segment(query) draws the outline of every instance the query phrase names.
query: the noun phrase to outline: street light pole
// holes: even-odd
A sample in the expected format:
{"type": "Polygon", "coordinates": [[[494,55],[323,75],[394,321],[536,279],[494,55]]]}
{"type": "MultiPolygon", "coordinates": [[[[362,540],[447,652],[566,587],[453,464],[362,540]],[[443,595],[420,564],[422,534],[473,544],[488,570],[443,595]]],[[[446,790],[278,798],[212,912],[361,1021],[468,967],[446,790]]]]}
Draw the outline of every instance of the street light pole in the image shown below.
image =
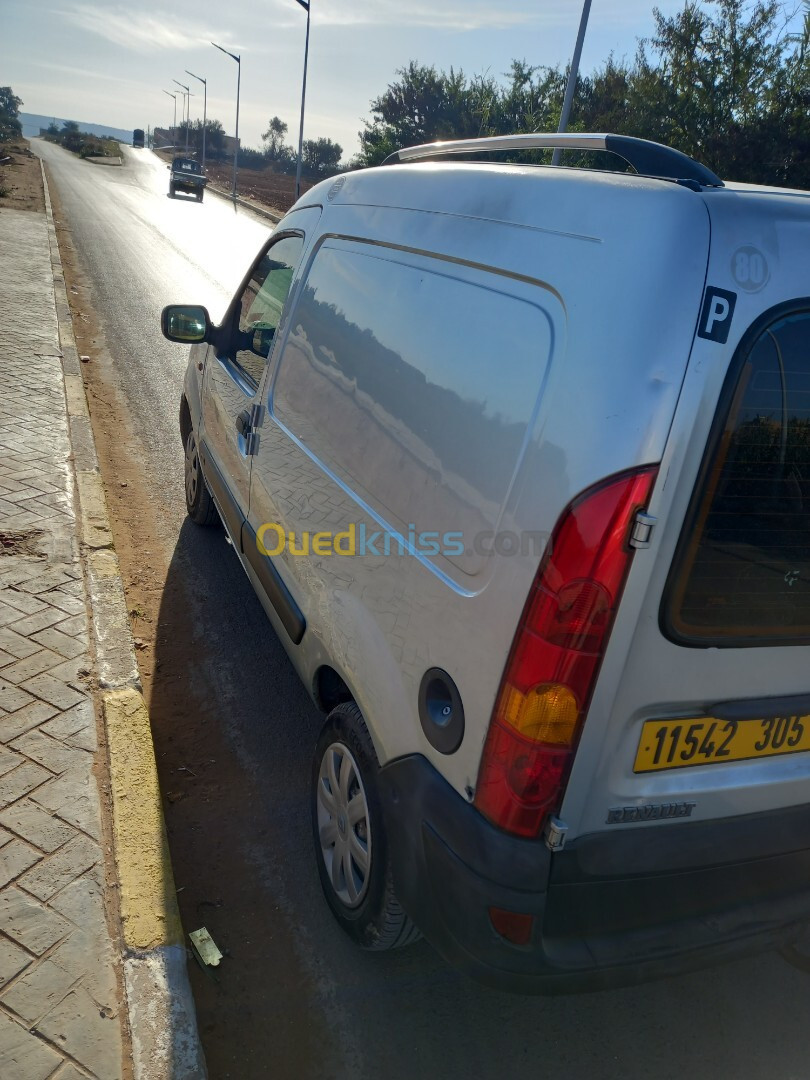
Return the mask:
{"type": "Polygon", "coordinates": [[[296,0],[307,11],[307,19],[303,76],[300,123],[299,130],[299,140],[295,187],[295,196],[296,202],[300,196],[301,175],[305,103],[310,25],[310,0],[296,0]]]}
{"type": "MultiPolygon", "coordinates": [[[[583,9],[572,61],[558,128],[558,134],[566,131],[567,126],[570,115],[581,55],[591,4],[591,0],[584,0],[583,9]]],[[[552,156],[552,165],[559,165],[561,149],[556,147],[552,156]]]]}
{"type": "Polygon", "coordinates": [[[185,123],[185,133],[186,137],[185,142],[185,151],[188,155],[189,130],[190,120],[190,97],[191,95],[190,88],[181,83],[177,80],[173,79],[174,82],[183,89],[184,93],[185,101],[187,108],[187,115],[185,123]]]}
{"type": "Polygon", "coordinates": [[[212,45],[229,56],[237,62],[238,70],[236,108],[236,119],[235,142],[233,169],[232,198],[236,198],[239,143],[239,110],[240,94],[241,72],[241,56],[232,53],[211,41],[212,45]]]}
{"type": "Polygon", "coordinates": [[[202,169],[205,170],[206,156],[206,132],[207,110],[207,80],[190,72],[186,68],[187,73],[202,83],[204,87],[204,112],[203,121],[202,144],[202,169]]]}
{"type": "Polygon", "coordinates": [[[172,141],[173,147],[176,143],[176,97],[178,92],[168,92],[170,91],[162,91],[169,96],[173,96],[174,106],[174,115],[172,133],[172,141]]]}

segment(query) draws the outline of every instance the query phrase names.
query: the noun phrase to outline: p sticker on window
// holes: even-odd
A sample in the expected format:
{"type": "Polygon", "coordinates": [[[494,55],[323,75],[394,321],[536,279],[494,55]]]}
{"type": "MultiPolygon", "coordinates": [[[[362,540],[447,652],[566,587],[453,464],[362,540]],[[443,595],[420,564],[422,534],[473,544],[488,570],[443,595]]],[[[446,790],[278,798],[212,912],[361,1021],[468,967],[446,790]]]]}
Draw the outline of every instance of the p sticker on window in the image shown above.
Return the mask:
{"type": "Polygon", "coordinates": [[[704,300],[699,323],[698,336],[722,344],[726,343],[728,337],[738,294],[715,287],[707,287],[705,293],[704,300]]]}

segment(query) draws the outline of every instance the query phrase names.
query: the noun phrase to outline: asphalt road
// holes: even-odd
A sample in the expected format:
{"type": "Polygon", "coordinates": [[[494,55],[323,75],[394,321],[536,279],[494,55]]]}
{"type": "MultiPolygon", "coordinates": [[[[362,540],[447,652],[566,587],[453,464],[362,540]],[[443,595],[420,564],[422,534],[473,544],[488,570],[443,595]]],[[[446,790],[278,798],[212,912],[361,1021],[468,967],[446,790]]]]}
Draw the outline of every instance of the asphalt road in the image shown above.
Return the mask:
{"type": "Polygon", "coordinates": [[[185,521],[182,492],[182,456],[175,418],[186,356],[161,338],[157,316],[165,302],[204,302],[217,317],[268,227],[209,194],[202,205],[168,200],[166,167],[148,152],[127,151],[124,169],[94,167],[38,140],[32,145],[46,160],[91,289],[135,445],[131,451],[151,499],[165,575],[159,612],[150,703],[175,868],[186,930],[205,924],[227,954],[214,980],[192,972],[201,1030],[213,1080],[225,1077],[376,1079],[554,1076],[555,1080],[676,1080],[806,1080],[810,1075],[810,978],[774,954],[637,988],[564,998],[524,998],[483,989],[449,968],[426,943],[389,955],[356,952],[333,923],[320,894],[311,848],[307,795],[311,754],[319,722],[220,531],[202,532],[185,521]]]}

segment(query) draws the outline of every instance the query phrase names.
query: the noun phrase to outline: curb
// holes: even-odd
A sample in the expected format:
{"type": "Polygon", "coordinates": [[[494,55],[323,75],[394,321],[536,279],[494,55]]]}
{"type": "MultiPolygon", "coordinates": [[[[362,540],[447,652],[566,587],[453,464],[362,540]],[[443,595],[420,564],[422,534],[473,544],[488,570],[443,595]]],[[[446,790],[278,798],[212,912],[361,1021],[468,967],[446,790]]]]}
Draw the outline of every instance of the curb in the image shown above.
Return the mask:
{"type": "Polygon", "coordinates": [[[77,352],[44,164],[40,161],[42,173],[71,447],[78,500],[79,541],[85,556],[86,578],[107,741],[113,810],[113,848],[120,888],[120,912],[125,949],[122,957],[135,1080],[203,1080],[207,1077],[186,964],[187,958],[167,842],[148,712],[143,697],[118,560],[116,556],[77,352]]]}
{"type": "Polygon", "coordinates": [[[258,215],[267,218],[271,221],[276,224],[286,215],[282,211],[272,211],[266,208],[262,207],[242,198],[233,196],[229,193],[210,184],[205,185],[207,190],[232,203],[252,211],[258,215]]]}

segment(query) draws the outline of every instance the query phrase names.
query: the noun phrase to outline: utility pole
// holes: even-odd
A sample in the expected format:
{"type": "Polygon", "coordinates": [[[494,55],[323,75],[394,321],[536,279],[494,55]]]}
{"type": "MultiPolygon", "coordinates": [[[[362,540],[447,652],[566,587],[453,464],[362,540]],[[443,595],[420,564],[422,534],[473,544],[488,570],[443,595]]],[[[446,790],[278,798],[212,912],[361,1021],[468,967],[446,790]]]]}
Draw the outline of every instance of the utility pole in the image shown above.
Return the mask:
{"type": "Polygon", "coordinates": [[[207,112],[207,80],[190,72],[186,68],[186,73],[190,75],[202,83],[204,87],[204,112],[203,121],[202,144],[202,169],[205,170],[206,156],[206,134],[207,112]]]}
{"type": "Polygon", "coordinates": [[[298,154],[295,187],[295,201],[300,197],[300,191],[302,167],[302,157],[304,122],[305,103],[310,25],[310,0],[296,0],[300,5],[306,9],[307,18],[303,76],[298,154]]]}
{"type": "Polygon", "coordinates": [[[174,113],[172,131],[172,143],[173,147],[176,146],[176,101],[177,91],[173,92],[166,91],[162,91],[169,96],[173,96],[174,106],[174,113]]]}
{"type": "Polygon", "coordinates": [[[187,115],[185,123],[185,133],[186,137],[185,142],[185,148],[186,156],[188,153],[189,134],[190,112],[190,99],[191,93],[189,87],[182,84],[177,80],[173,79],[176,84],[181,87],[184,92],[187,115]]]}
{"type": "MultiPolygon", "coordinates": [[[[568,124],[577,79],[580,60],[591,4],[591,0],[584,0],[583,9],[567,84],[557,133],[565,133],[568,124]]],[[[561,151],[559,147],[554,149],[552,157],[552,165],[559,165],[561,151]]]]}
{"type": "Polygon", "coordinates": [[[236,119],[235,142],[233,169],[232,198],[236,198],[239,143],[239,110],[240,94],[241,72],[241,56],[232,53],[211,41],[212,45],[229,56],[237,62],[238,68],[236,107],[236,119]]]}

